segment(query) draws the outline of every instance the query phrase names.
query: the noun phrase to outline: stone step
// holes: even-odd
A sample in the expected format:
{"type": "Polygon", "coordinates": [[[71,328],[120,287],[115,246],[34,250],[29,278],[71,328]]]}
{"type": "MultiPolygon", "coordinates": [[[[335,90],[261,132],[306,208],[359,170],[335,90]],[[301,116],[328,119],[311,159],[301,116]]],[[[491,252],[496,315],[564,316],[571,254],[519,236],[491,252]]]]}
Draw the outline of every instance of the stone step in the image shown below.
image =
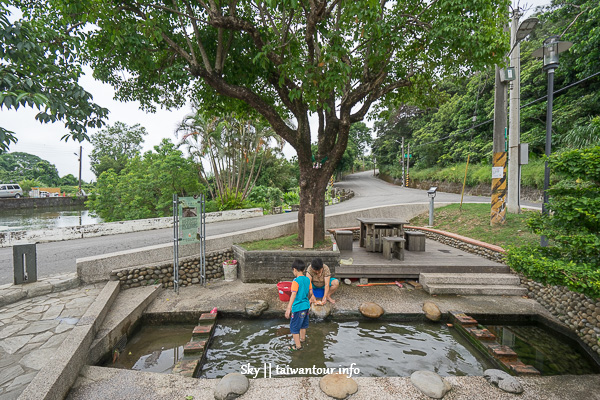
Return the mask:
{"type": "Polygon", "coordinates": [[[211,324],[209,325],[199,325],[195,327],[192,333],[192,339],[196,341],[201,340],[206,340],[212,336],[215,326],[215,324],[211,324]]]}
{"type": "Polygon", "coordinates": [[[433,284],[429,285],[423,285],[426,291],[431,294],[447,294],[470,295],[500,295],[521,296],[527,294],[527,289],[519,286],[503,285],[463,285],[441,284],[433,284]]]}
{"type": "Polygon", "coordinates": [[[199,355],[201,359],[203,357],[202,356],[205,350],[207,344],[207,340],[203,340],[195,341],[193,340],[184,345],[184,355],[199,355]]]}
{"type": "Polygon", "coordinates": [[[518,276],[513,274],[491,273],[420,273],[419,282],[424,285],[440,284],[459,285],[500,285],[505,286],[512,285],[516,286],[520,285],[520,280],[518,276]]]}

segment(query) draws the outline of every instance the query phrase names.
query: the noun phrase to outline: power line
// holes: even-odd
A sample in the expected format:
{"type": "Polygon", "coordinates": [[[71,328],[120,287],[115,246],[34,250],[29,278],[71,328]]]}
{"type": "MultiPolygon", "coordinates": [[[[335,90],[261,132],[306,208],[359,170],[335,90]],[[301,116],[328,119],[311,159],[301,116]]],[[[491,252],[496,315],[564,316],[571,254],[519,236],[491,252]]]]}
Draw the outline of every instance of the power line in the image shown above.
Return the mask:
{"type": "MultiPolygon", "coordinates": [[[[415,145],[414,147],[418,147],[422,146],[436,143],[459,135],[468,131],[489,123],[493,121],[493,118],[492,118],[471,127],[465,129],[459,132],[453,133],[447,136],[437,139],[433,141],[415,145]]],[[[555,95],[572,87],[588,80],[596,76],[600,75],[600,71],[589,76],[553,92],[555,95]]],[[[526,104],[521,106],[520,109],[522,109],[543,100],[547,99],[548,95],[547,94],[526,104]]]]}

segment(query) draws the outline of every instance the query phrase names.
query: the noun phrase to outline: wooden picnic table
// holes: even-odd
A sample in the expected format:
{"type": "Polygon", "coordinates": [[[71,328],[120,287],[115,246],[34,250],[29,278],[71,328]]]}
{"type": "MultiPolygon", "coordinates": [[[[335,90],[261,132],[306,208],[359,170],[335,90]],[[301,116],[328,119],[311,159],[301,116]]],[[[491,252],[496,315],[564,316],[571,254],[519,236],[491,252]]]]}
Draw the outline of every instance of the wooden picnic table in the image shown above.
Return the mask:
{"type": "Polygon", "coordinates": [[[404,238],[404,225],[409,224],[407,222],[392,218],[356,218],[360,223],[360,239],[359,243],[360,247],[365,247],[367,251],[374,252],[383,252],[383,242],[382,238],[388,236],[394,236],[404,238]]]}

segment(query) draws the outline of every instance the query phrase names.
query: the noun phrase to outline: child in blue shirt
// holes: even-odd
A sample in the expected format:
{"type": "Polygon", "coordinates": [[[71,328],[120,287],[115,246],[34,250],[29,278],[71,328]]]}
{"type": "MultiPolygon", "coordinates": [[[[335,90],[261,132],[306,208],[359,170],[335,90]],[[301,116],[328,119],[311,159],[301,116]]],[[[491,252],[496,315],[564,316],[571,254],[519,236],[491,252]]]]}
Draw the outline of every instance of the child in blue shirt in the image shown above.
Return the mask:
{"type": "Polygon", "coordinates": [[[304,276],[305,264],[301,259],[295,259],[292,265],[292,268],[295,278],[292,283],[291,292],[291,296],[285,314],[286,318],[290,319],[290,330],[293,336],[295,345],[290,347],[290,351],[300,350],[306,338],[306,330],[309,324],[309,319],[310,299],[313,295],[310,279],[304,276]]]}

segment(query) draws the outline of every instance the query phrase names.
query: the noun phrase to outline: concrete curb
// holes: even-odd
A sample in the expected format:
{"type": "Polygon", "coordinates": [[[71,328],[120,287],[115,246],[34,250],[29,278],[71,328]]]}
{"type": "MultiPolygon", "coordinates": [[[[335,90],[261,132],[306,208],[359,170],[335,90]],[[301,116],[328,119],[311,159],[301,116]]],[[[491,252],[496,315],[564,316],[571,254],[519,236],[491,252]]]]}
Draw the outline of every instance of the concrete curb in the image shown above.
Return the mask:
{"type": "Polygon", "coordinates": [[[87,356],[87,364],[94,365],[108,352],[114,347],[123,335],[129,336],[142,316],[144,311],[156,298],[162,290],[162,284],[147,287],[130,289],[121,293],[110,313],[101,325],[95,338],[92,343],[87,356]]]}
{"type": "Polygon", "coordinates": [[[81,368],[86,364],[88,350],[101,322],[102,322],[116,298],[120,289],[119,282],[109,281],[101,292],[79,321],[58,349],[50,362],[43,368],[39,372],[19,397],[20,400],[54,400],[64,398],[75,381],[81,368]]]}
{"type": "Polygon", "coordinates": [[[71,273],[72,274],[59,275],[43,278],[36,282],[19,285],[8,284],[0,286],[0,307],[13,303],[26,298],[31,298],[51,293],[64,291],[78,287],[80,283],[78,275],[75,273],[71,273]]]}
{"type": "MultiPolygon", "coordinates": [[[[0,247],[9,247],[18,244],[33,243],[31,242],[41,243],[74,239],[84,238],[143,231],[173,227],[173,217],[167,217],[165,218],[155,218],[126,221],[121,221],[89,225],[83,225],[41,230],[0,232],[0,247]]],[[[251,208],[253,209],[232,210],[208,213],[206,215],[206,223],[225,221],[250,218],[262,216],[263,212],[261,208],[251,208]]]]}

